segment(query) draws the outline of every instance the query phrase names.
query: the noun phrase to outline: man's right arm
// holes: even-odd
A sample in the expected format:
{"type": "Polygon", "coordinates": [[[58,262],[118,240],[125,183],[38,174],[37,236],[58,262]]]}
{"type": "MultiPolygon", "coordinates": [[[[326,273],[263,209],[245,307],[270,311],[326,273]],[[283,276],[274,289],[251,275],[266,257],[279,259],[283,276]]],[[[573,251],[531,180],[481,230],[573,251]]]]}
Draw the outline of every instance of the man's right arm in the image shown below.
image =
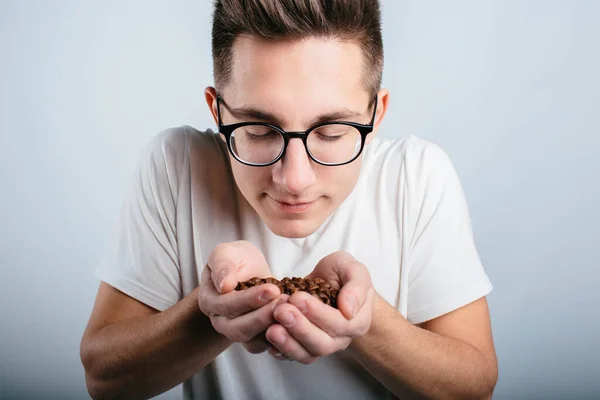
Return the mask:
{"type": "Polygon", "coordinates": [[[81,343],[81,358],[84,366],[88,391],[93,398],[126,398],[131,399],[152,397],[166,391],[191,377],[195,373],[214,359],[231,344],[230,340],[215,331],[209,318],[200,311],[198,304],[198,288],[168,310],[160,312],[134,299],[105,283],[101,283],[91,317],[81,343]]]}
{"type": "Polygon", "coordinates": [[[93,311],[81,344],[81,357],[85,370],[88,390],[93,398],[148,398],[164,392],[189,378],[212,361],[233,342],[243,343],[248,351],[255,353],[267,350],[268,344],[261,339],[268,327],[274,323],[273,312],[277,305],[287,301],[288,296],[281,293],[278,287],[272,284],[264,284],[241,291],[234,291],[237,283],[255,277],[271,276],[266,260],[260,251],[249,242],[239,241],[219,244],[211,253],[208,264],[203,269],[199,287],[173,306],[160,312],[136,300],[106,283],[101,283],[93,311]]]}

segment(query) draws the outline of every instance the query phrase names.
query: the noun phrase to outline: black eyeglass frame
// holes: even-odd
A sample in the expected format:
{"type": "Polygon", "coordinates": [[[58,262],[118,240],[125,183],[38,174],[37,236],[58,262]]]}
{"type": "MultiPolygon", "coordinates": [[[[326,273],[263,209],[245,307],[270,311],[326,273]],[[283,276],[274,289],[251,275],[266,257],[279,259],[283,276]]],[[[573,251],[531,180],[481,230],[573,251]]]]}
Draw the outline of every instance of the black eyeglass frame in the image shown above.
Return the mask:
{"type": "Polygon", "coordinates": [[[363,151],[367,135],[373,131],[378,103],[378,96],[376,95],[374,99],[374,108],[372,118],[369,124],[362,124],[354,122],[346,121],[326,122],[315,125],[305,131],[286,131],[279,127],[270,123],[256,122],[244,122],[226,125],[222,124],[220,109],[220,102],[224,102],[221,96],[217,94],[217,111],[219,132],[225,136],[226,140],[226,144],[230,153],[236,160],[245,165],[260,167],[264,167],[272,165],[279,161],[285,155],[290,139],[297,138],[301,139],[309,158],[320,165],[329,166],[339,166],[348,164],[356,160],[363,151]],[[308,148],[307,139],[308,135],[313,131],[327,125],[346,125],[356,128],[359,132],[361,136],[361,146],[359,151],[351,160],[340,163],[327,163],[320,161],[313,156],[308,148]],[[231,142],[231,136],[234,130],[245,126],[265,126],[275,130],[281,134],[284,140],[283,148],[279,155],[272,161],[267,163],[251,163],[243,160],[238,157],[233,149],[231,142]]]}

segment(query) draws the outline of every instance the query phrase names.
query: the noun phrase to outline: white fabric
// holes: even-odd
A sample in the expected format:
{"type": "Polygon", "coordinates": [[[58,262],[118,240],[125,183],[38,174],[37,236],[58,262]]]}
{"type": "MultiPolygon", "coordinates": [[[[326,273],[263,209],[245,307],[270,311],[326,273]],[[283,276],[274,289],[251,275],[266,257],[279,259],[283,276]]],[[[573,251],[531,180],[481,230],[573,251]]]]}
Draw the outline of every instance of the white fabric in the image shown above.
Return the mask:
{"type": "MultiPolygon", "coordinates": [[[[307,275],[321,258],[335,251],[346,249],[369,268],[375,289],[414,324],[440,316],[488,294],[492,288],[475,249],[467,206],[458,177],[447,155],[438,146],[412,136],[394,142],[375,138],[364,150],[361,174],[353,192],[313,235],[303,239],[288,239],[273,235],[239,192],[232,176],[226,147],[213,131],[199,132],[187,126],[163,132],[151,142],[142,158],[125,203],[119,231],[113,246],[97,269],[96,277],[159,311],[172,306],[197,287],[200,273],[211,251],[219,242],[247,239],[262,250],[275,277],[307,275]]],[[[277,361],[267,354],[251,355],[236,343],[182,386],[185,398],[264,399],[351,399],[384,398],[390,393],[345,352],[324,358],[309,366],[285,361],[277,361]]]]}

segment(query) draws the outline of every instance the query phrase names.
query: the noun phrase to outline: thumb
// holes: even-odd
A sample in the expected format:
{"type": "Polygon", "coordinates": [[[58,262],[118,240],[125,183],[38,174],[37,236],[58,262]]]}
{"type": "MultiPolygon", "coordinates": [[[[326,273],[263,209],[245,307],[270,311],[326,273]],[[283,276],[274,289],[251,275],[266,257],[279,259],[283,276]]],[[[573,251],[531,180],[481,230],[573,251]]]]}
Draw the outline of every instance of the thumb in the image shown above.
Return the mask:
{"type": "Polygon", "coordinates": [[[215,248],[209,257],[207,265],[210,270],[210,277],[216,290],[221,294],[233,291],[237,285],[237,263],[234,262],[234,258],[232,257],[234,254],[233,250],[229,244],[221,244],[215,248]]]}
{"type": "Polygon", "coordinates": [[[225,260],[210,264],[206,264],[211,271],[210,276],[216,290],[221,294],[230,292],[234,290],[238,283],[235,274],[236,267],[232,262],[225,260]]]}
{"type": "Polygon", "coordinates": [[[210,255],[208,264],[211,270],[211,277],[215,287],[219,293],[227,293],[233,291],[237,285],[239,281],[248,279],[259,275],[263,276],[269,274],[269,269],[263,254],[254,246],[250,243],[245,241],[232,242],[219,244],[210,255]]]}
{"type": "Polygon", "coordinates": [[[356,260],[346,262],[336,265],[337,272],[341,282],[341,288],[337,299],[338,307],[344,316],[348,319],[353,319],[367,301],[368,293],[372,285],[370,274],[365,266],[356,260]]]}

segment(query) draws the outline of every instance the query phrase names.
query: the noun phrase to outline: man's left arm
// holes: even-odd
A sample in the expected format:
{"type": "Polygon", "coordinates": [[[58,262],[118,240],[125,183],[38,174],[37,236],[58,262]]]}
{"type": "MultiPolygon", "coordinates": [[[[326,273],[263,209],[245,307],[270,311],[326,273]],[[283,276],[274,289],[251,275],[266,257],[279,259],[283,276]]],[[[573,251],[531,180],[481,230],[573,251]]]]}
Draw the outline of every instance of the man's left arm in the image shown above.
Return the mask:
{"type": "Polygon", "coordinates": [[[346,252],[336,252],[322,259],[309,276],[322,278],[341,289],[337,302],[339,311],[324,305],[307,293],[295,293],[286,304],[279,305],[273,314],[278,323],[267,329],[267,338],[275,348],[270,354],[285,356],[303,363],[310,363],[319,357],[330,355],[349,346],[358,361],[393,393],[403,398],[407,397],[482,399],[491,397],[497,378],[497,365],[490,325],[490,317],[485,297],[492,287],[479,259],[473,238],[467,204],[458,176],[449,158],[438,146],[418,146],[407,154],[407,184],[411,192],[409,204],[403,205],[412,211],[405,224],[403,255],[406,261],[402,267],[407,269],[407,306],[406,317],[375,293],[368,268],[346,252]]]}
{"type": "Polygon", "coordinates": [[[320,276],[341,288],[338,300],[339,311],[325,304],[308,293],[300,292],[293,294],[286,303],[279,305],[274,311],[274,317],[279,323],[271,326],[266,333],[266,338],[274,346],[269,352],[277,358],[287,357],[305,364],[310,364],[320,357],[326,356],[349,347],[351,354],[377,379],[395,395],[403,398],[482,399],[491,397],[497,378],[497,368],[487,303],[484,297],[418,325],[413,324],[375,292],[367,268],[347,253],[337,252],[320,261],[311,275],[320,276]]]}
{"type": "Polygon", "coordinates": [[[378,295],[375,295],[371,325],[366,335],[353,340],[350,349],[355,358],[375,377],[394,394],[402,398],[473,399],[486,399],[491,397],[497,378],[497,362],[492,337],[490,319],[487,303],[484,297],[458,309],[417,326],[410,323],[393,307],[378,295]]]}

